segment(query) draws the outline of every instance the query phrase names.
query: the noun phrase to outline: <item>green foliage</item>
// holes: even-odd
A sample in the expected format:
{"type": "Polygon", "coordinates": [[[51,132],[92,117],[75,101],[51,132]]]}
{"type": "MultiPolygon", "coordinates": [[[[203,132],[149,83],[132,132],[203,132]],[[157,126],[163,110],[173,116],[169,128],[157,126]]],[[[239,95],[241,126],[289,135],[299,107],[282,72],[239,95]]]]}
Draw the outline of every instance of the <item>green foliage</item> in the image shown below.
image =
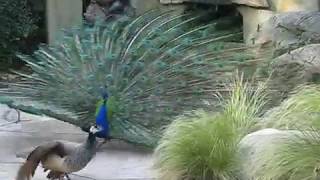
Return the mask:
{"type": "Polygon", "coordinates": [[[233,172],[235,169],[234,164],[238,138],[236,133],[231,123],[223,122],[227,119],[221,115],[216,115],[211,113],[207,113],[203,111],[195,111],[192,115],[196,117],[180,117],[172,123],[166,131],[157,148],[155,153],[157,162],[156,167],[158,170],[160,179],[165,180],[177,180],[185,178],[186,179],[207,179],[215,177],[218,179],[233,179],[233,172]]]}
{"type": "Polygon", "coordinates": [[[320,129],[314,129],[310,128],[307,130],[300,130],[294,131],[295,133],[279,142],[274,144],[268,148],[262,153],[254,167],[251,171],[257,180],[318,180],[320,177],[319,171],[320,153],[320,129]]]}
{"type": "Polygon", "coordinates": [[[38,27],[35,26],[35,18],[31,15],[31,10],[27,3],[27,0],[0,0],[0,25],[1,23],[0,30],[0,63],[2,64],[6,63],[13,58],[15,53],[19,47],[19,41],[25,38],[38,27]]]}
{"type": "Polygon", "coordinates": [[[193,180],[198,179],[204,180],[208,179],[223,180],[228,180],[237,179],[239,164],[238,149],[238,145],[242,137],[249,133],[256,124],[256,120],[264,103],[265,94],[263,90],[265,86],[260,86],[256,89],[251,87],[248,82],[244,82],[243,78],[237,78],[232,84],[231,89],[231,93],[228,99],[221,100],[225,108],[219,113],[213,113],[200,110],[190,112],[176,119],[166,130],[156,149],[155,154],[156,160],[155,167],[158,171],[161,180],[193,180]]]}
{"type": "Polygon", "coordinates": [[[320,85],[306,85],[299,88],[286,100],[278,107],[275,108],[266,113],[266,115],[261,122],[262,127],[271,127],[285,130],[287,131],[283,131],[284,137],[277,139],[277,142],[265,148],[259,156],[259,160],[257,160],[250,171],[255,179],[260,180],[316,180],[320,178],[319,170],[320,166],[320,125],[319,121],[320,101],[320,85]]]}
{"type": "Polygon", "coordinates": [[[262,127],[270,127],[282,129],[295,129],[297,128],[302,129],[312,127],[319,127],[320,129],[320,124],[319,120],[320,116],[319,112],[320,112],[320,85],[305,85],[300,87],[287,99],[279,106],[267,112],[262,122],[262,127]]]}

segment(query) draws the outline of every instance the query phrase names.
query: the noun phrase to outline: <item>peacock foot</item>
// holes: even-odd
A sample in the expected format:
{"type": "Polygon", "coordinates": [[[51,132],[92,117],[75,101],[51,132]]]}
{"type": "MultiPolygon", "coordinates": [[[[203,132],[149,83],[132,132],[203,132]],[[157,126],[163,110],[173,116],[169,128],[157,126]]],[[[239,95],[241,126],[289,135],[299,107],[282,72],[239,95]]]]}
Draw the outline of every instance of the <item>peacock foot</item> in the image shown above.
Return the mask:
{"type": "Polygon", "coordinates": [[[67,180],[71,180],[71,179],[67,173],[65,173],[65,178],[66,176],[67,180]]]}

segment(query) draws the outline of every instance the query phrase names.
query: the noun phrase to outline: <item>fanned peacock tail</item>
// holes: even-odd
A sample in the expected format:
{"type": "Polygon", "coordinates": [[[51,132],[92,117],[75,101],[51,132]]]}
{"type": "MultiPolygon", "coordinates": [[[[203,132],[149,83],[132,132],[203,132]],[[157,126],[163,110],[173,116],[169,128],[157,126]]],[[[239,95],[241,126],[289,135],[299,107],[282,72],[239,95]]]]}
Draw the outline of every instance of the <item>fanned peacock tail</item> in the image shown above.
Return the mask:
{"type": "Polygon", "coordinates": [[[1,90],[2,97],[0,101],[20,109],[40,114],[44,114],[81,126],[94,122],[97,104],[101,99],[101,93],[108,93],[108,108],[112,113],[110,120],[111,125],[110,134],[113,138],[123,139],[136,144],[154,145],[160,136],[162,128],[170,123],[174,117],[186,111],[201,108],[209,108],[215,99],[214,94],[221,90],[221,86],[236,68],[245,68],[262,59],[254,47],[246,47],[241,43],[233,41],[243,36],[238,27],[233,29],[223,27],[228,23],[232,23],[232,19],[228,18],[220,19],[207,24],[197,23],[201,15],[187,14],[180,14],[173,11],[162,11],[154,10],[135,18],[123,18],[106,24],[97,22],[94,27],[76,28],[66,32],[61,40],[54,46],[43,45],[31,56],[19,55],[32,70],[33,74],[21,73],[16,73],[22,78],[22,82],[6,84],[8,88],[1,90]]]}

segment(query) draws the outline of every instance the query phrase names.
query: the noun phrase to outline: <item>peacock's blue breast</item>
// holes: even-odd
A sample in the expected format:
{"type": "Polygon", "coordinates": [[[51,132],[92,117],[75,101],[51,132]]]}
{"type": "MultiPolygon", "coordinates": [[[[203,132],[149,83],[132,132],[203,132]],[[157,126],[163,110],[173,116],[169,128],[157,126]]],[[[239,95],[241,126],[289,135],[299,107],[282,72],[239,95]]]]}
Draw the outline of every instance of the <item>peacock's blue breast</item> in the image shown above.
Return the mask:
{"type": "Polygon", "coordinates": [[[108,138],[109,134],[109,127],[108,112],[108,108],[106,104],[107,103],[103,103],[99,108],[99,110],[96,116],[96,125],[102,128],[102,131],[101,131],[97,133],[97,137],[102,138],[108,138]]]}

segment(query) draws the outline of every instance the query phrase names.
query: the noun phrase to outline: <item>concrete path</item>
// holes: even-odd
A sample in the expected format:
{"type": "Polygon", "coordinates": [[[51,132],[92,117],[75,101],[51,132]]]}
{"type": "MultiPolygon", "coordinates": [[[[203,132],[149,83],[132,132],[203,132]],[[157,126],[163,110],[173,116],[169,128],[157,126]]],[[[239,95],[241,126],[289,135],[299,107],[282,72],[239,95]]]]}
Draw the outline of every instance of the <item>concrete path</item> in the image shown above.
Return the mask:
{"type": "MultiPolygon", "coordinates": [[[[16,155],[39,144],[53,140],[65,140],[73,142],[83,142],[86,138],[86,134],[84,133],[78,128],[66,123],[61,122],[51,118],[35,116],[25,113],[21,113],[21,118],[22,122],[18,124],[8,124],[8,122],[14,122],[17,118],[17,112],[14,110],[0,104],[0,180],[14,180],[18,167],[24,159],[16,157],[16,155]]],[[[99,151],[97,155],[89,164],[86,168],[76,173],[72,176],[72,180],[145,180],[154,179],[154,173],[151,168],[152,162],[151,153],[141,149],[136,148],[124,143],[115,141],[106,145],[99,151]]],[[[33,180],[44,180],[46,179],[41,167],[39,167],[33,180]]]]}

